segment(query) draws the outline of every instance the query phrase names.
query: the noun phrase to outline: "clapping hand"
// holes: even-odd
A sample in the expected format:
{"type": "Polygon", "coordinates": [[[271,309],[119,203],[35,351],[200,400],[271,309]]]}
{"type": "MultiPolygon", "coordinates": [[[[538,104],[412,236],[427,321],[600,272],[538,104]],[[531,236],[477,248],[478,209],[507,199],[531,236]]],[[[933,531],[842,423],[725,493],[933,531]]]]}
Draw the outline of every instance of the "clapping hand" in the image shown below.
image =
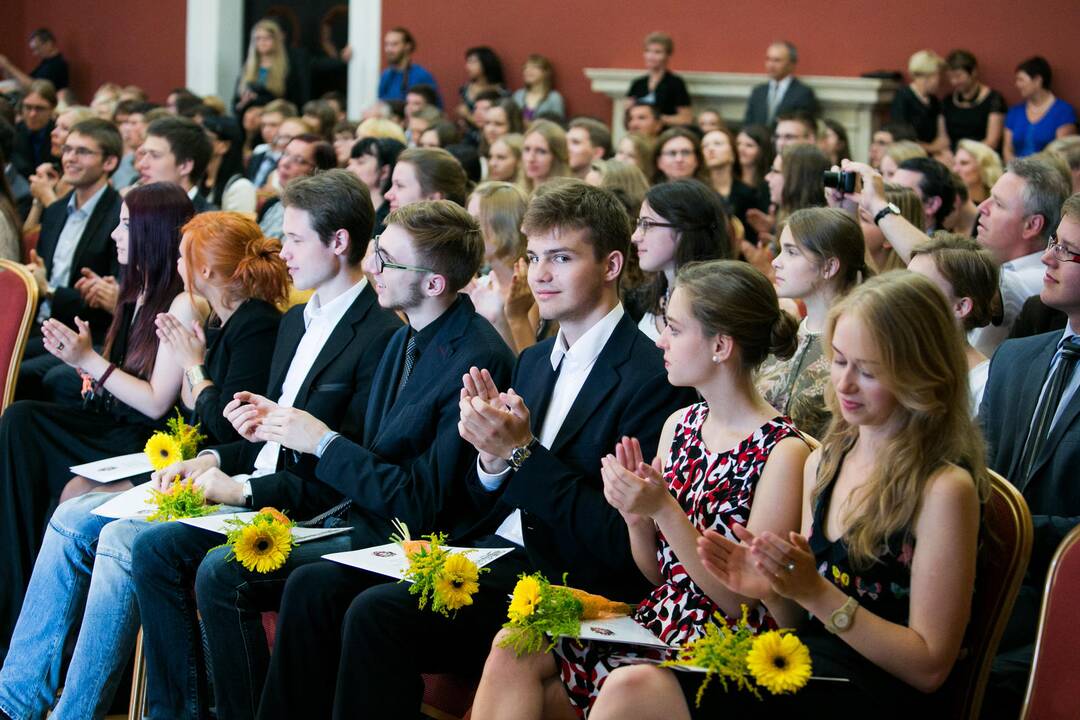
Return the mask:
{"type": "Polygon", "coordinates": [[[524,258],[520,258],[515,264],[513,277],[504,302],[504,311],[508,319],[517,318],[527,318],[530,311],[536,301],[528,284],[528,261],[524,258]]]}
{"type": "Polygon", "coordinates": [[[156,334],[160,341],[168,346],[178,366],[185,370],[203,363],[206,349],[206,337],[201,323],[196,320],[192,322],[190,331],[174,316],[167,313],[161,313],[155,318],[156,334]]]}
{"type": "Polygon", "coordinates": [[[634,515],[653,519],[666,507],[675,502],[662,475],[662,465],[659,458],[655,458],[652,464],[645,463],[637,440],[624,437],[617,446],[615,454],[610,454],[601,459],[601,474],[604,485],[604,494],[609,504],[616,508],[627,520],[628,524],[641,522],[634,515]]]}
{"type": "Polygon", "coordinates": [[[44,260],[38,255],[35,249],[31,249],[29,255],[30,262],[24,265],[27,271],[32,275],[38,290],[39,298],[46,298],[49,290],[44,260]]]}
{"type": "Polygon", "coordinates": [[[74,368],[82,367],[94,354],[92,346],[90,325],[76,316],[75,321],[78,331],[74,331],[55,319],[48,319],[42,326],[43,343],[46,350],[66,364],[74,368]]]}
{"type": "Polygon", "coordinates": [[[326,424],[306,411],[290,407],[276,405],[264,413],[259,421],[254,433],[256,440],[276,442],[283,446],[301,453],[314,454],[322,437],[331,430],[326,424]]]}
{"type": "Polygon", "coordinates": [[[514,449],[528,444],[532,437],[529,411],[522,398],[511,389],[506,392],[499,392],[489,372],[472,366],[469,373],[463,376],[463,387],[460,395],[459,406],[460,411],[458,428],[460,436],[475,447],[480,454],[481,463],[486,472],[497,473],[509,467],[506,460],[514,449]]]}
{"type": "Polygon", "coordinates": [[[160,470],[154,471],[149,478],[153,488],[164,492],[174,481],[181,480],[195,479],[208,470],[217,467],[217,459],[213,454],[207,453],[188,460],[176,462],[160,470]]]}
{"type": "Polygon", "coordinates": [[[731,528],[740,542],[736,543],[713,530],[706,531],[698,544],[699,555],[708,569],[733,591],[750,597],[763,598],[772,593],[800,602],[820,588],[822,580],[816,569],[814,556],[805,537],[795,532],[790,532],[786,541],[770,531],[757,536],[743,526],[736,524],[731,528]]]}
{"type": "Polygon", "coordinates": [[[81,268],[81,276],[75,283],[74,287],[82,296],[84,300],[89,306],[105,310],[111,313],[115,311],[119,293],[119,285],[113,276],[99,276],[92,270],[88,268],[81,268]]]}
{"type": "Polygon", "coordinates": [[[222,414],[230,423],[240,436],[251,442],[258,442],[262,440],[256,437],[256,431],[261,420],[271,409],[278,407],[276,403],[258,394],[243,391],[235,394],[233,399],[225,407],[222,414]]]}

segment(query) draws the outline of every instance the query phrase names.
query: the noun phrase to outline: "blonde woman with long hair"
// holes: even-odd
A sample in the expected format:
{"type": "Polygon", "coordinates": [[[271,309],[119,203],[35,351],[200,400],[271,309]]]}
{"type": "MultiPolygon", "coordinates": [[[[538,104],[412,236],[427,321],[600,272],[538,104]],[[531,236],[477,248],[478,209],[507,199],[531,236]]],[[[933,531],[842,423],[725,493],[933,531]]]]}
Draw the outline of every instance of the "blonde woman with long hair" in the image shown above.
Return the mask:
{"type": "Polygon", "coordinates": [[[565,131],[556,123],[546,120],[537,120],[525,131],[523,146],[524,188],[531,193],[542,184],[555,177],[568,177],[572,175],[568,162],[568,150],[565,131]]]}
{"type": "Polygon", "coordinates": [[[874,708],[875,718],[939,717],[943,712],[930,695],[945,682],[957,658],[970,613],[975,574],[981,504],[990,490],[982,438],[968,411],[967,369],[959,330],[940,291],[931,281],[913,273],[896,272],[873,278],[855,289],[831,310],[826,334],[833,389],[827,397],[834,419],[821,447],[811,455],[805,467],[801,534],[754,533],[737,526],[738,543],[710,530],[698,544],[698,555],[724,585],[741,595],[761,599],[781,627],[795,628],[810,650],[813,676],[848,679],[846,683],[812,680],[796,694],[755,696],[706,689],[699,709],[692,700],[704,677],[695,673],[675,673],[646,665],[621,668],[610,674],[589,720],[629,717],[664,720],[750,716],[757,718],[830,717],[856,707],[874,708]]]}
{"type": "Polygon", "coordinates": [[[290,74],[290,68],[284,33],[278,23],[270,19],[262,19],[252,27],[247,54],[234,102],[234,109],[239,116],[252,102],[261,97],[266,99],[289,98],[297,95],[293,86],[295,79],[290,74]]]}

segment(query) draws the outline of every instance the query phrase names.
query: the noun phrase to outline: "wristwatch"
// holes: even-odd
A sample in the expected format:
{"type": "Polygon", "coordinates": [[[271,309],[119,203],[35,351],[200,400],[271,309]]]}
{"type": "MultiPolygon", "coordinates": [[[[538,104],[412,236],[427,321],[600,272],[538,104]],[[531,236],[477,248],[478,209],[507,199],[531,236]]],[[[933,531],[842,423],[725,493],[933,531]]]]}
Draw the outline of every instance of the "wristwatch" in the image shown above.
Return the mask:
{"type": "Polygon", "coordinates": [[[204,365],[200,364],[187,369],[184,374],[190,389],[192,389],[200,383],[209,379],[206,373],[204,365]]]}
{"type": "Polygon", "coordinates": [[[507,460],[512,470],[518,470],[531,455],[533,448],[540,443],[535,437],[532,437],[529,442],[524,445],[515,448],[511,451],[511,455],[507,460]]]}
{"type": "Polygon", "coordinates": [[[855,613],[859,606],[858,601],[853,597],[849,597],[845,603],[831,614],[825,624],[826,629],[833,634],[840,634],[845,632],[850,629],[853,623],[855,613]]]}
{"type": "Polygon", "coordinates": [[[874,216],[873,221],[875,225],[879,225],[881,220],[888,215],[901,215],[901,211],[899,207],[893,203],[888,203],[874,216]]]}

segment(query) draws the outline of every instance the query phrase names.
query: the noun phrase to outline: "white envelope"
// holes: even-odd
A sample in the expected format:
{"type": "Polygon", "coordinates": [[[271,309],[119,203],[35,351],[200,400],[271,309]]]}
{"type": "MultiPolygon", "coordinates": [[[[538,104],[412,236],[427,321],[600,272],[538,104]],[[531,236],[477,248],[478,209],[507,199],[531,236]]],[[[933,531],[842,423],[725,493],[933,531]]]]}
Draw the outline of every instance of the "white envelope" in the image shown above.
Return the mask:
{"type": "Polygon", "coordinates": [[[92,513],[99,516],[117,519],[146,517],[153,513],[155,509],[153,505],[146,502],[151,496],[152,483],[148,482],[117,494],[111,499],[94,509],[92,513]]]}
{"type": "MultiPolygon", "coordinates": [[[[259,513],[252,511],[235,513],[223,513],[195,518],[181,518],[179,522],[223,535],[233,528],[225,523],[230,520],[248,521],[259,513]]],[[[343,533],[349,531],[352,527],[317,528],[292,527],[292,534],[297,543],[301,543],[343,533]]]]}
{"type": "MultiPolygon", "coordinates": [[[[408,566],[408,561],[400,545],[395,542],[384,545],[358,550],[326,554],[324,558],[335,562],[384,575],[401,580],[408,566]]],[[[514,548],[470,548],[446,547],[452,553],[469,552],[468,556],[478,567],[482,567],[511,552],[514,548]]]]}
{"type": "Polygon", "coordinates": [[[99,483],[107,483],[154,471],[149,459],[144,452],[138,452],[125,455],[113,457],[70,467],[70,471],[74,474],[99,483]]]}
{"type": "Polygon", "coordinates": [[[623,616],[618,618],[582,621],[579,632],[579,639],[583,640],[600,641],[666,649],[673,649],[670,645],[657,638],[652,632],[637,623],[629,616],[623,616]]]}

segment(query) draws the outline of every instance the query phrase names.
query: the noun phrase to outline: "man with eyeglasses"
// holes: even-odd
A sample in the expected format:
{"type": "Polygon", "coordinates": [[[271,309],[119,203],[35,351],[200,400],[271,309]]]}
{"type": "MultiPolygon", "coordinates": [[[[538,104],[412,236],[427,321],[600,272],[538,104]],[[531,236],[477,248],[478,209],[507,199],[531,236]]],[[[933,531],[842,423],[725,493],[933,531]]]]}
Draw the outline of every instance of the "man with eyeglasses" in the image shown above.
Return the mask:
{"type": "MultiPolygon", "coordinates": [[[[993,719],[1018,717],[1032,660],[1040,605],[1047,572],[1055,550],[1068,533],[1080,523],[1080,486],[1075,479],[1080,460],[1080,371],[1076,368],[1080,351],[1080,196],[1075,193],[1060,206],[1060,221],[1039,254],[1042,275],[1039,295],[1044,305],[1064,313],[1069,318],[1065,329],[1003,342],[992,359],[979,417],[987,442],[988,466],[1008,479],[1023,495],[1033,516],[1034,538],[1031,560],[992,668],[984,715],[993,719]]],[[[1017,170],[1015,162],[1009,172],[1017,170]]]]}
{"type": "Polygon", "coordinates": [[[51,134],[54,126],[53,117],[57,102],[56,90],[48,80],[36,80],[31,83],[19,106],[21,119],[16,126],[16,135],[11,161],[14,166],[24,177],[29,178],[42,163],[58,163],[59,159],[52,155],[51,134]]]}
{"type": "Polygon", "coordinates": [[[773,137],[776,152],[779,156],[787,145],[808,144],[816,142],[816,119],[806,111],[796,110],[790,110],[779,114],[776,118],[776,125],[773,137]]]}
{"type": "MultiPolygon", "coordinates": [[[[51,317],[73,328],[76,315],[89,323],[95,344],[102,342],[111,320],[111,312],[91,306],[74,285],[86,269],[100,276],[118,276],[119,267],[111,234],[119,222],[121,196],[108,184],[109,176],[116,168],[122,152],[122,139],[113,124],[97,118],[75,124],[62,149],[63,180],[74,189],[44,210],[38,245],[31,253],[28,267],[40,291],[35,327],[51,317]]],[[[60,363],[45,351],[39,334],[29,340],[19,376],[16,395],[21,399],[47,399],[43,385],[45,373],[60,363]]]]}
{"type": "MultiPolygon", "coordinates": [[[[324,171],[336,167],[336,155],[332,145],[320,137],[311,133],[301,133],[288,141],[277,164],[276,177],[283,190],[287,190],[289,184],[298,178],[310,176],[317,171],[324,171]]],[[[261,229],[266,236],[281,239],[283,235],[284,208],[277,198],[272,198],[263,207],[258,220],[261,229]]]]}
{"type": "Polygon", "coordinates": [[[218,209],[200,192],[200,186],[212,153],[212,146],[203,128],[190,119],[170,116],[156,119],[146,127],[146,137],[136,154],[135,167],[139,174],[139,183],[144,185],[155,182],[173,183],[179,185],[191,197],[196,213],[205,212],[218,209]]]}

